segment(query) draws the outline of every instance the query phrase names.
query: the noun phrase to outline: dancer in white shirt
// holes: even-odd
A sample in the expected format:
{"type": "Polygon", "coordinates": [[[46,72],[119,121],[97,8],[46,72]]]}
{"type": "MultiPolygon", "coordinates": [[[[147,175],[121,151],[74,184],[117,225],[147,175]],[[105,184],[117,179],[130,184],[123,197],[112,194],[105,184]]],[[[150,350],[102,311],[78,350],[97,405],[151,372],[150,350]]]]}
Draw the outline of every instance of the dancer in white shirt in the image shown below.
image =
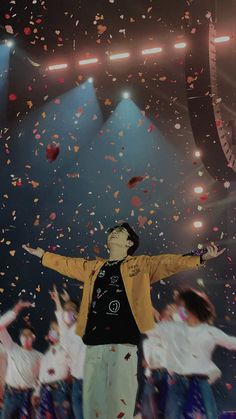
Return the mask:
{"type": "MultiPolygon", "coordinates": [[[[4,391],[5,381],[7,366],[7,355],[2,344],[0,342],[0,413],[3,406],[3,397],[4,391]]],[[[1,413],[0,415],[1,417],[1,413]]]]}
{"type": "Polygon", "coordinates": [[[39,381],[40,389],[37,389],[34,399],[34,405],[37,405],[37,393],[40,394],[39,405],[37,412],[37,419],[44,419],[47,417],[62,419],[66,419],[71,418],[71,383],[69,367],[69,359],[68,355],[60,343],[59,327],[56,321],[51,321],[48,335],[48,339],[50,343],[50,347],[43,356],[41,360],[39,375],[39,381]]]}
{"type": "Polygon", "coordinates": [[[60,343],[69,356],[70,373],[71,373],[73,382],[72,387],[72,406],[75,419],[83,419],[83,408],[82,401],[84,365],[85,361],[86,347],[81,337],[76,334],[76,323],[79,311],[79,307],[76,301],[70,299],[69,295],[65,290],[62,296],[65,302],[63,307],[62,307],[59,294],[55,285],[53,290],[50,294],[56,305],[56,315],[59,327],[60,337],[60,343]]]}
{"type": "MultiPolygon", "coordinates": [[[[166,400],[168,389],[167,383],[168,379],[167,363],[166,361],[167,351],[160,344],[157,351],[157,338],[150,336],[143,343],[144,358],[146,363],[146,385],[144,391],[144,396],[142,413],[142,418],[155,419],[164,417],[166,400]]],[[[168,304],[161,312],[156,320],[157,323],[161,324],[170,321],[183,322],[184,320],[182,310],[175,304],[168,304]]],[[[221,370],[211,361],[208,378],[209,384],[214,384],[221,376],[221,370]]]]}
{"type": "Polygon", "coordinates": [[[33,349],[33,344],[35,340],[35,335],[31,327],[25,326],[20,332],[20,338],[21,346],[15,343],[6,329],[7,326],[14,321],[22,309],[32,307],[31,303],[20,301],[15,307],[1,318],[0,325],[0,339],[7,355],[7,369],[6,373],[4,398],[2,415],[2,419],[18,419],[22,413],[22,409],[26,410],[29,417],[31,417],[31,407],[30,400],[32,392],[38,378],[39,369],[41,357],[41,353],[33,349]]]}
{"type": "Polygon", "coordinates": [[[194,417],[212,419],[217,419],[217,410],[214,398],[208,379],[212,371],[212,362],[211,357],[213,351],[217,345],[236,351],[236,338],[229,336],[211,324],[215,316],[214,308],[205,295],[193,290],[188,290],[180,293],[178,302],[181,315],[185,320],[184,322],[163,322],[159,324],[151,331],[148,334],[152,340],[152,345],[155,345],[157,357],[160,350],[165,352],[165,365],[170,375],[165,413],[165,417],[169,419],[179,419],[183,417],[188,418],[194,417]]]}

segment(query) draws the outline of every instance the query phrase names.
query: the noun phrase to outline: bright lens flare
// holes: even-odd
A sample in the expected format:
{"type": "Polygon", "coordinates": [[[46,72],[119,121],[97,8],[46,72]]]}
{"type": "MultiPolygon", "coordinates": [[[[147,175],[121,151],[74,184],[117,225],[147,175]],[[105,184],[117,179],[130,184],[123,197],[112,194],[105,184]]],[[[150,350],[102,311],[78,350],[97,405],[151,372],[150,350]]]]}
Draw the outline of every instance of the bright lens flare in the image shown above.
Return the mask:
{"type": "Polygon", "coordinates": [[[202,186],[198,186],[194,188],[194,192],[198,194],[199,194],[203,193],[203,187],[202,186]]]}
{"type": "Polygon", "coordinates": [[[14,44],[15,43],[11,40],[7,40],[6,43],[7,47],[11,48],[14,44]]]}
{"type": "Polygon", "coordinates": [[[128,92],[124,92],[123,94],[123,98],[126,99],[128,99],[130,97],[130,93],[128,92]]]}
{"type": "Polygon", "coordinates": [[[203,225],[204,224],[200,221],[194,221],[193,226],[194,224],[194,228],[198,229],[202,227],[203,225]]]}

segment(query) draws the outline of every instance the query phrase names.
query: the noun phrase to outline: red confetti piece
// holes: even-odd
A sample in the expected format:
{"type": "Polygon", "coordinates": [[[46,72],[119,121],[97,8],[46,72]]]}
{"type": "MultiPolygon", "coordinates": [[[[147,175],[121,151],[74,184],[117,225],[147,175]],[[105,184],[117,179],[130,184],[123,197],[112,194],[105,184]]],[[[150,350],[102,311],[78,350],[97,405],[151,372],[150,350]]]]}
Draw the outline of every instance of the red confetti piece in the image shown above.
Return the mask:
{"type": "Polygon", "coordinates": [[[10,93],[12,94],[9,94],[9,99],[10,101],[14,101],[18,98],[17,97],[14,93],[10,93]]]}
{"type": "Polygon", "coordinates": [[[60,150],[59,145],[55,145],[51,144],[52,145],[48,145],[46,149],[46,157],[47,159],[50,163],[56,160],[60,152],[60,150]]]}
{"type": "Polygon", "coordinates": [[[24,34],[27,36],[31,35],[32,31],[30,27],[25,27],[24,30],[24,34]]]}
{"type": "Polygon", "coordinates": [[[121,412],[117,415],[117,419],[119,419],[123,417],[124,417],[125,414],[122,412],[121,412]]]}
{"type": "Polygon", "coordinates": [[[209,196],[209,194],[205,194],[201,196],[200,199],[201,202],[205,202],[207,200],[209,196]]]}
{"type": "Polygon", "coordinates": [[[223,123],[223,121],[219,119],[217,120],[216,121],[216,126],[219,127],[217,128],[222,127],[223,123]]]}
{"type": "Polygon", "coordinates": [[[140,176],[135,176],[133,177],[132,177],[129,181],[127,185],[129,186],[127,187],[131,189],[137,186],[139,182],[143,181],[144,177],[140,176]]]}
{"type": "Polygon", "coordinates": [[[55,252],[57,250],[57,246],[49,246],[50,251],[55,252]]]}
{"type": "Polygon", "coordinates": [[[133,196],[131,200],[131,204],[135,207],[140,207],[142,203],[140,198],[137,196],[133,196]]]}
{"type": "Polygon", "coordinates": [[[148,128],[148,133],[150,133],[154,130],[155,126],[152,124],[150,124],[148,128]]]}
{"type": "Polygon", "coordinates": [[[52,212],[49,217],[51,219],[49,220],[53,220],[52,221],[56,219],[56,213],[54,212],[52,212]]]}
{"type": "Polygon", "coordinates": [[[226,387],[228,391],[231,391],[233,387],[232,384],[228,383],[226,383],[226,387]]]}

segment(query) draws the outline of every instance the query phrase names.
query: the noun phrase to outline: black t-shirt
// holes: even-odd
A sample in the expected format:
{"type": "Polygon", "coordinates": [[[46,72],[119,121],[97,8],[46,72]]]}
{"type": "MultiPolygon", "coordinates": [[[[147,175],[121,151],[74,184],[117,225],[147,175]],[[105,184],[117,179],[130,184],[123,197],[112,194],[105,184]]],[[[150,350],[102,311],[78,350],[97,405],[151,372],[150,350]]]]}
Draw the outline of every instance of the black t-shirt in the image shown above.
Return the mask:
{"type": "Polygon", "coordinates": [[[85,333],[83,340],[86,345],[120,344],[124,343],[137,345],[140,340],[140,332],[134,318],[129,304],[124,285],[120,270],[121,261],[115,261],[110,263],[110,265],[105,263],[100,270],[95,281],[91,304],[85,333]]]}

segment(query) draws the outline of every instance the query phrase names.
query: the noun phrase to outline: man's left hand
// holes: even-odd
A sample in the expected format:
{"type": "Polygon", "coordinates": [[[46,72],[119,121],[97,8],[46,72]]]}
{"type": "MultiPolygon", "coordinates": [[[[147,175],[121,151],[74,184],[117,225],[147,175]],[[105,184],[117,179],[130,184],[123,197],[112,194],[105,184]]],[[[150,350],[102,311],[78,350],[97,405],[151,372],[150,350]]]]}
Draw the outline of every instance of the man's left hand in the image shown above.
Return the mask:
{"type": "Polygon", "coordinates": [[[221,249],[223,250],[218,250],[218,248],[212,241],[211,243],[207,248],[207,253],[203,254],[202,257],[203,260],[206,261],[210,260],[219,256],[225,252],[226,248],[221,249]]]}

